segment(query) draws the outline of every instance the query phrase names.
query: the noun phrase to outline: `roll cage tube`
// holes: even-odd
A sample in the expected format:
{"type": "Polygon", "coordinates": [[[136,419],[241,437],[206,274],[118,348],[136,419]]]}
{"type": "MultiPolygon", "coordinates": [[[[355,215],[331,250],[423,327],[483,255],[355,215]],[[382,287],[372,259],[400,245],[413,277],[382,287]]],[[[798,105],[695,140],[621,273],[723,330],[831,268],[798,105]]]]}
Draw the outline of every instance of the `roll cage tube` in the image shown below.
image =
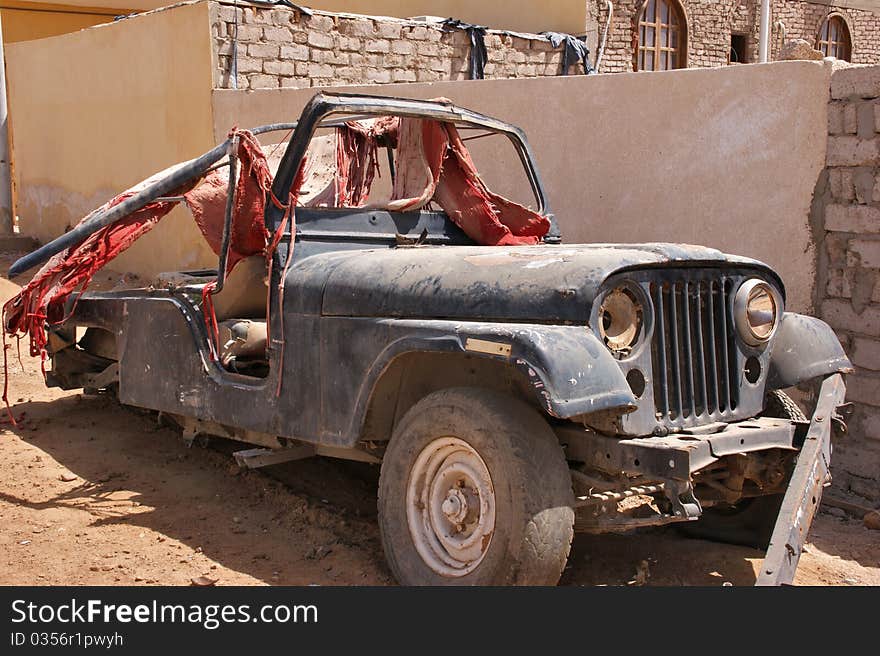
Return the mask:
{"type": "MultiPolygon", "coordinates": [[[[360,114],[364,117],[387,115],[427,118],[479,127],[505,135],[510,139],[523,165],[538,204],[538,211],[550,220],[550,229],[544,239],[545,243],[559,243],[561,239],[559,228],[547,202],[542,182],[534,163],[535,159],[523,131],[517,127],[499,120],[449,103],[365,95],[333,94],[317,94],[306,105],[298,122],[269,124],[250,130],[256,135],[289,129],[293,131],[272,187],[273,192],[279,200],[286,197],[313,134],[318,127],[342,124],[356,116],[329,122],[323,120],[332,113],[360,114]]],[[[202,155],[183,163],[176,169],[115,206],[96,210],[78,226],[14,262],[7,274],[12,278],[32,267],[43,264],[53,256],[84,241],[90,235],[205,174],[228,154],[231,140],[227,139],[202,155]]],[[[263,219],[271,231],[283,214],[283,209],[269,203],[263,219]]]]}
{"type": "MultiPolygon", "coordinates": [[[[444,102],[417,100],[366,95],[330,94],[319,93],[314,96],[305,107],[289,141],[272,186],[272,193],[279,199],[286,198],[314,133],[319,127],[326,126],[324,119],[332,114],[341,113],[366,117],[388,115],[429,119],[484,128],[490,131],[503,134],[511,141],[525,170],[538,205],[538,212],[550,219],[551,227],[544,239],[546,243],[560,243],[561,237],[557,223],[549,208],[540,175],[534,163],[535,159],[523,131],[515,126],[485,115],[444,102]]],[[[266,226],[271,232],[282,218],[284,210],[272,204],[268,204],[265,215],[266,226]]]]}
{"type": "MultiPolygon", "coordinates": [[[[177,168],[168,174],[154,181],[143,189],[120,203],[111,207],[95,210],[76,227],[19,259],[9,268],[8,276],[12,278],[35,266],[43,264],[56,254],[82,243],[86,238],[123,217],[133,213],[180,187],[204,175],[230,152],[231,138],[226,140],[197,158],[181,163],[177,168]]],[[[296,123],[277,123],[256,128],[250,131],[256,135],[274,131],[292,129],[296,128],[296,123]]]]}

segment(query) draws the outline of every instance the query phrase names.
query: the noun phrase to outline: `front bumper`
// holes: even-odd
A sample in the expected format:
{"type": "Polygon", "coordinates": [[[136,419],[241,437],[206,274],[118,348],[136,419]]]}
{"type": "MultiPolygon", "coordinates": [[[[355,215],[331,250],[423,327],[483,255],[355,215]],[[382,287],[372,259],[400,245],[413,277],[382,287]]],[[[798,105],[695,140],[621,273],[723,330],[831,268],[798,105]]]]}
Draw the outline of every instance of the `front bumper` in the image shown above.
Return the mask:
{"type": "Polygon", "coordinates": [[[641,476],[651,480],[673,479],[685,482],[690,481],[691,475],[725,456],[779,448],[793,451],[797,449],[798,435],[806,434],[806,426],[800,426],[788,420],[771,418],[758,418],[733,424],[719,424],[663,437],[648,437],[625,439],[591,435],[591,441],[598,448],[592,449],[585,454],[588,466],[607,471],[622,472],[629,476],[641,476]]]}
{"type": "Polygon", "coordinates": [[[841,373],[824,378],[812,420],[801,422],[765,417],[735,423],[704,426],[668,436],[621,439],[570,428],[557,429],[560,440],[565,445],[568,459],[585,463],[587,469],[634,481],[638,484],[626,490],[592,492],[577,498],[580,515],[575,529],[591,532],[602,532],[699,519],[703,509],[694,494],[694,475],[724,457],[777,450],[790,451],[796,459],[757,585],[784,585],[792,582],[805,539],[821,498],[822,488],[830,483],[831,429],[833,423],[843,423],[838,413],[844,402],[845,387],[841,373]],[[632,518],[621,515],[617,507],[618,502],[633,495],[665,497],[671,510],[649,517],[632,518]]]}
{"type": "Polygon", "coordinates": [[[842,375],[835,374],[825,378],[820,389],[818,401],[786,492],[756,584],[761,586],[784,585],[792,583],[807,534],[820,502],[823,488],[830,483],[831,434],[833,422],[842,425],[842,418],[839,413],[844,401],[846,391],[842,375]]]}

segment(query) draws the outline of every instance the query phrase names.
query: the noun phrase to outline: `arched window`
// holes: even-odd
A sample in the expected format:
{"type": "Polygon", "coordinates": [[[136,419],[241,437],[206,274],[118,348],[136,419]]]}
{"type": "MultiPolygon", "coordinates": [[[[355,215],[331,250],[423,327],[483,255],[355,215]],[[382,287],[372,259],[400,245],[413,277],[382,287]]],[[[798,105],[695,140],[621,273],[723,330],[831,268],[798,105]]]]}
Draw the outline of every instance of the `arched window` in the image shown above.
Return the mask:
{"type": "Polygon", "coordinates": [[[634,69],[647,71],[686,68],[686,24],[683,11],[677,0],[648,0],[644,5],[638,19],[636,38],[634,69]]]}
{"type": "Polygon", "coordinates": [[[818,38],[818,49],[827,57],[834,57],[838,59],[849,61],[851,57],[851,39],[849,29],[844,19],[839,14],[833,14],[828,16],[821,26],[818,38]]]}

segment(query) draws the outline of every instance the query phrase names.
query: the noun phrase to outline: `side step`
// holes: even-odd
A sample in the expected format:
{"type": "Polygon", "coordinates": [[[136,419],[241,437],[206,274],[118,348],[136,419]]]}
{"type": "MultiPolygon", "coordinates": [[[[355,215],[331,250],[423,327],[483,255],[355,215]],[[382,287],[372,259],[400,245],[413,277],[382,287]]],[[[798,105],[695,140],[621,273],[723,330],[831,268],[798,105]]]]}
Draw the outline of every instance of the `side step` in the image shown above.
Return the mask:
{"type": "Polygon", "coordinates": [[[240,467],[252,469],[308,458],[317,455],[316,450],[313,446],[298,446],[289,448],[279,449],[256,448],[234,452],[233,456],[240,467]]]}

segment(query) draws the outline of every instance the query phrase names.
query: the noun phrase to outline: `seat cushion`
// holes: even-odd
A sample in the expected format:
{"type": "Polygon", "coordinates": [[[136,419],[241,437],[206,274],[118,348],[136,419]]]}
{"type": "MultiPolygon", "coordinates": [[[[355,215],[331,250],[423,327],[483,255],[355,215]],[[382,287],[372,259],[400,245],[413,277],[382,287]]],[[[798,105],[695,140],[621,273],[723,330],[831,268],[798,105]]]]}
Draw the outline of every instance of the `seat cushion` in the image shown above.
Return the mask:
{"type": "Polygon", "coordinates": [[[265,321],[254,321],[246,319],[231,319],[219,323],[219,346],[221,362],[225,368],[233,360],[260,360],[266,358],[267,334],[267,325],[265,321]]]}

